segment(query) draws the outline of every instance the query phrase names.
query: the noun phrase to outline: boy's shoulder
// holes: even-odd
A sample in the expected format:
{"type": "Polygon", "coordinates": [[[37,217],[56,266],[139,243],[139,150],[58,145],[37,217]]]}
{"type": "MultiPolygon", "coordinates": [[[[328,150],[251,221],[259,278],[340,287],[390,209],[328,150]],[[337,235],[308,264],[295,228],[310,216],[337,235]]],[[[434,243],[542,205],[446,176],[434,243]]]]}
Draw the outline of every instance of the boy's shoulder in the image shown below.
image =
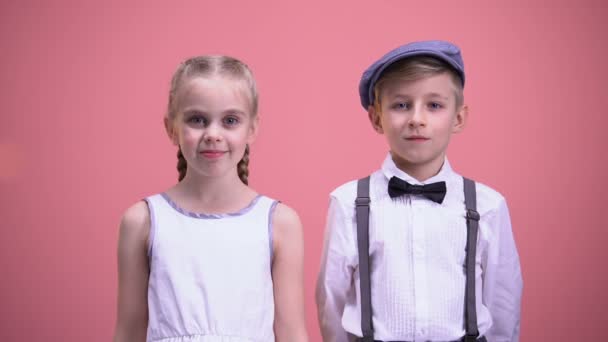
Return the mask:
{"type": "MultiPolygon", "coordinates": [[[[334,199],[339,201],[342,205],[349,206],[354,206],[355,199],[357,198],[357,186],[359,179],[355,179],[347,182],[341,185],[336,188],[330,193],[330,197],[334,199]]],[[[381,185],[377,183],[386,177],[382,174],[381,170],[377,170],[370,175],[370,190],[373,194],[375,188],[381,185]]],[[[373,200],[374,195],[370,193],[370,198],[371,196],[373,200]]]]}
{"type": "Polygon", "coordinates": [[[354,179],[356,180],[351,180],[337,187],[332,191],[330,193],[330,198],[337,200],[343,204],[354,203],[357,196],[357,185],[358,179],[354,179]]]}
{"type": "Polygon", "coordinates": [[[506,201],[505,197],[497,190],[484,183],[479,182],[473,179],[476,184],[477,210],[482,216],[485,214],[496,210],[502,206],[505,205],[506,201]]]}

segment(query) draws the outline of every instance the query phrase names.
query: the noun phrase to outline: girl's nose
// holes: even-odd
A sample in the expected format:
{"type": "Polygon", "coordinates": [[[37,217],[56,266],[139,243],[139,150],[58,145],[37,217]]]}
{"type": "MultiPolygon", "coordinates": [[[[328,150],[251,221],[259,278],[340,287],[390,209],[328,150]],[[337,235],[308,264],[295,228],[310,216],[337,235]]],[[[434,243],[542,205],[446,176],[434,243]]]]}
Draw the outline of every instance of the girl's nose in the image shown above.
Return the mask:
{"type": "Polygon", "coordinates": [[[205,129],[204,136],[204,141],[207,142],[218,142],[222,140],[222,138],[220,130],[215,125],[211,125],[205,129]]]}

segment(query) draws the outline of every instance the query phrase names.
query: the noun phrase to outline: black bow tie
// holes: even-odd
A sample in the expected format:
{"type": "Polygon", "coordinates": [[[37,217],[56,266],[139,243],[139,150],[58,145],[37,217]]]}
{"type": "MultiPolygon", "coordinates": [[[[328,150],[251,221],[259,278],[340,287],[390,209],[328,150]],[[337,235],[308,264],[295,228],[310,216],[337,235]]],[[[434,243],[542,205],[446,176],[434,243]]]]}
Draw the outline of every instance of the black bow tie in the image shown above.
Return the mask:
{"type": "Polygon", "coordinates": [[[393,198],[401,196],[405,194],[421,195],[437,203],[441,204],[446,194],[446,184],[444,181],[423,185],[414,185],[394,176],[390,180],[388,186],[388,192],[390,197],[393,198]]]}

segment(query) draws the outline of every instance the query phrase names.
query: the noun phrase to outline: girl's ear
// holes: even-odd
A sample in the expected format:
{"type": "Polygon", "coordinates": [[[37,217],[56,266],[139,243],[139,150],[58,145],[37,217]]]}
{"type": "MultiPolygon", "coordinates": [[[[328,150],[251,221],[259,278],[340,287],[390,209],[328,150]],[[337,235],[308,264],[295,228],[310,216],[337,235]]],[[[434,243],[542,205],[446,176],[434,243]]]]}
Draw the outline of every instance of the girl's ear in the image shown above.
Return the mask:
{"type": "Polygon", "coordinates": [[[377,111],[374,105],[370,105],[368,108],[368,117],[374,129],[377,133],[382,134],[384,133],[383,130],[381,122],[381,113],[377,111]]]}
{"type": "Polygon", "coordinates": [[[172,142],[176,147],[179,143],[175,129],[173,121],[166,116],[165,116],[164,120],[164,124],[166,132],[169,138],[172,142]]]}
{"type": "Polygon", "coordinates": [[[468,112],[469,110],[467,105],[463,104],[460,109],[456,112],[456,116],[454,122],[453,128],[452,129],[452,133],[458,133],[462,131],[466,125],[468,117],[468,112]]]}
{"type": "Polygon", "coordinates": [[[249,129],[247,143],[250,145],[254,142],[257,137],[259,128],[260,115],[258,113],[252,120],[249,129]]]}

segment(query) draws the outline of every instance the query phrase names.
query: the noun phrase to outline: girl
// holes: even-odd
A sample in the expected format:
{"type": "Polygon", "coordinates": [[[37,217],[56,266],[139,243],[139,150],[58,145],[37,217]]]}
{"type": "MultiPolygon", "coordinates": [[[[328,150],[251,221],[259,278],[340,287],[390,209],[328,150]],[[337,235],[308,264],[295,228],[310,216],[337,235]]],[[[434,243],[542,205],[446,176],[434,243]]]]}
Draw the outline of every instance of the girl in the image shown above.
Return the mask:
{"type": "Polygon", "coordinates": [[[115,342],[149,341],[230,342],[275,341],[307,341],[303,299],[303,240],[300,220],[292,209],[267,197],[257,194],[248,184],[249,145],[254,141],[258,126],[256,85],[248,66],[233,58],[224,56],[204,56],[189,59],[180,65],[172,79],[167,113],[164,122],[169,137],[178,148],[179,183],[162,193],[147,198],[128,209],[122,219],[118,244],[118,307],[115,342]]]}

